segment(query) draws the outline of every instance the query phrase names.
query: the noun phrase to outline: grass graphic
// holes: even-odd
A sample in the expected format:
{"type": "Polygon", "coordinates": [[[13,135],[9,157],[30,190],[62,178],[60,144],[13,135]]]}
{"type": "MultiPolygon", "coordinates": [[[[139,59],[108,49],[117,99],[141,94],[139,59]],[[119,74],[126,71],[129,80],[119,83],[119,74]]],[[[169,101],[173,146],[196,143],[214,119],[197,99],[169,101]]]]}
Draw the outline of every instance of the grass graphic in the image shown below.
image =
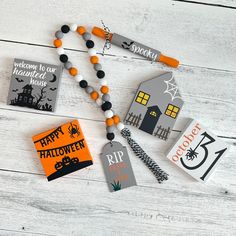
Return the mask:
{"type": "Polygon", "coordinates": [[[116,183],[115,179],[113,183],[111,183],[111,184],[113,188],[114,192],[115,191],[121,190],[121,185],[118,180],[116,183]]]}

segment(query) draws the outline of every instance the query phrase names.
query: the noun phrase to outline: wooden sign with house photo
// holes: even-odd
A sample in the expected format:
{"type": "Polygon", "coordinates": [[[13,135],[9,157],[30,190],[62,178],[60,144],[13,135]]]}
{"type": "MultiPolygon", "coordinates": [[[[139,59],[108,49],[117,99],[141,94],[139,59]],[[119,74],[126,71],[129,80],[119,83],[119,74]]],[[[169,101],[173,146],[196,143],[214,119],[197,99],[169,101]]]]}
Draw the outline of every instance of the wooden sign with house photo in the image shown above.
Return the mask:
{"type": "Polygon", "coordinates": [[[14,59],[13,67],[8,97],[7,104],[9,105],[25,107],[38,110],[53,112],[55,109],[58,87],[59,87],[59,82],[62,70],[61,66],[54,65],[21,59],[14,59]]]}
{"type": "Polygon", "coordinates": [[[138,128],[143,131],[155,136],[163,140],[167,140],[179,114],[184,102],[183,101],[180,94],[172,72],[166,72],[152,79],[142,82],[139,87],[124,120],[125,124],[134,126],[138,128]]]}

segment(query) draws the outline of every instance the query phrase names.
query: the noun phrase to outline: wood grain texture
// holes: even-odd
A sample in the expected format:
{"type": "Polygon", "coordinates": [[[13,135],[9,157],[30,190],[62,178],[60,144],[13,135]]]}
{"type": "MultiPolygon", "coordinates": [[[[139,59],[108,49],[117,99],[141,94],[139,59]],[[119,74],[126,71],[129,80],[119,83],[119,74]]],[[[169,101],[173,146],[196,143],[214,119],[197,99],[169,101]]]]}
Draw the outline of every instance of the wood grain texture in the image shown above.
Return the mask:
{"type": "MultiPolygon", "coordinates": [[[[157,5],[155,0],[128,2],[125,0],[117,1],[111,4],[109,0],[95,0],[91,5],[85,0],[71,0],[69,5],[65,0],[59,4],[53,0],[48,1],[44,0],[38,1],[36,6],[34,1],[28,0],[24,0],[24,8],[21,1],[9,0],[7,1],[1,1],[2,6],[1,19],[0,25],[1,29],[0,38],[4,39],[51,46],[55,30],[59,28],[61,24],[75,22],[82,25],[86,25],[89,30],[96,24],[100,26],[101,19],[107,24],[112,31],[134,39],[159,50],[166,54],[178,58],[182,64],[230,70],[236,70],[235,63],[236,59],[235,33],[236,23],[235,19],[236,13],[234,10],[216,7],[209,7],[202,5],[185,4],[181,2],[175,2],[167,0],[159,0],[157,5]]],[[[78,42],[78,37],[68,36],[65,42],[69,47],[79,49],[84,49],[83,45],[78,42]]],[[[108,54],[121,56],[138,57],[116,47],[112,47],[108,54]]],[[[103,41],[97,38],[96,42],[97,48],[101,51],[103,41]]]]}
{"type": "MultiPolygon", "coordinates": [[[[218,6],[211,6],[171,1],[123,1],[111,2],[107,0],[86,1],[82,0],[61,1],[49,0],[31,1],[1,0],[0,5],[1,20],[0,43],[0,142],[1,146],[0,163],[0,235],[144,235],[235,235],[236,205],[235,159],[236,143],[235,106],[236,70],[235,22],[236,10],[218,6]],[[13,59],[15,57],[51,63],[58,63],[58,56],[52,47],[53,33],[64,23],[74,22],[91,27],[95,24],[100,25],[101,18],[114,31],[161,50],[168,55],[177,57],[182,63],[178,69],[171,69],[160,64],[153,64],[139,57],[113,46],[101,60],[111,88],[112,101],[117,112],[124,117],[139,83],[167,70],[173,71],[185,102],[184,107],[168,142],[161,141],[132,127],[132,133],[145,150],[170,174],[170,180],[163,185],[159,185],[151,173],[129,150],[131,160],[138,186],[115,193],[109,194],[99,158],[100,151],[105,142],[104,116],[65,71],[63,74],[58,99],[56,112],[52,114],[44,112],[10,106],[6,104],[13,59]],[[47,182],[31,140],[31,136],[75,118],[79,118],[94,159],[94,165],[51,182],[47,182]],[[165,152],[186,124],[188,117],[194,117],[232,146],[227,155],[221,162],[209,181],[205,184],[198,183],[171,163],[165,156],[165,152]]],[[[94,87],[98,86],[81,38],[69,35],[64,41],[71,59],[85,77],[94,87]]],[[[224,0],[210,1],[208,3],[235,6],[235,1],[224,0]]],[[[95,38],[97,51],[102,52],[103,42],[95,38]]],[[[126,143],[117,133],[117,140],[126,143]]]]}
{"type": "Polygon", "coordinates": [[[176,1],[185,3],[196,4],[200,4],[211,7],[211,6],[214,7],[220,7],[232,9],[236,9],[236,1],[234,0],[209,0],[205,1],[201,0],[173,0],[171,1],[176,1]]]}
{"type": "Polygon", "coordinates": [[[235,198],[223,193],[221,196],[215,196],[211,194],[199,194],[192,192],[186,192],[163,189],[149,188],[141,186],[127,189],[127,191],[121,191],[114,194],[108,194],[106,184],[96,181],[63,178],[50,184],[34,176],[22,173],[12,174],[1,172],[0,185],[4,184],[7,180],[9,184],[2,193],[1,207],[0,212],[4,212],[6,217],[2,220],[2,224],[6,227],[19,231],[25,223],[25,231],[37,232],[42,234],[50,232],[50,235],[96,235],[118,235],[166,235],[183,235],[183,231],[185,235],[228,235],[236,229],[232,224],[232,217],[236,208],[232,208],[235,198]],[[217,217],[219,205],[221,208],[221,217],[217,217]],[[14,217],[14,225],[8,219],[14,217]]]}
{"type": "MultiPolygon", "coordinates": [[[[68,120],[64,117],[43,115],[22,112],[8,111],[1,110],[2,112],[0,122],[1,132],[5,133],[5,139],[1,141],[3,146],[4,156],[8,155],[9,156],[1,165],[2,169],[19,171],[24,172],[31,173],[43,174],[43,172],[32,142],[31,137],[35,134],[48,129],[53,126],[58,126],[68,120]],[[11,138],[14,132],[14,138],[13,143],[9,142],[11,138]],[[24,156],[24,161],[21,163],[22,155],[24,156]],[[19,163],[13,168],[15,162],[19,163]],[[14,149],[10,148],[15,145],[14,149]],[[34,122],[36,118],[38,122],[34,122]]],[[[191,177],[183,177],[183,173],[165,158],[165,153],[174,140],[175,133],[172,133],[169,142],[160,141],[147,134],[142,134],[142,139],[139,139],[139,143],[142,143],[143,148],[169,173],[171,173],[171,182],[173,181],[173,186],[170,187],[178,189],[184,184],[178,178],[188,179],[188,182],[193,183],[190,188],[194,189],[194,182],[196,185],[196,191],[204,191],[205,187],[209,188],[209,186],[195,183],[191,177]]],[[[81,124],[91,150],[92,155],[95,159],[93,166],[83,170],[74,173],[73,176],[79,176],[83,172],[87,173],[84,177],[98,180],[104,182],[104,176],[101,164],[98,157],[103,145],[107,142],[104,139],[105,132],[102,123],[97,121],[80,119],[81,124]],[[91,135],[95,129],[97,134],[91,135]]],[[[141,164],[139,160],[132,154],[132,164],[136,164],[135,169],[137,181],[142,185],[149,185],[160,188],[160,186],[168,188],[170,182],[169,180],[168,185],[157,185],[155,179],[149,171],[147,171],[145,166],[141,164]],[[143,172],[147,172],[144,175],[143,172]]],[[[228,183],[233,176],[225,174],[229,172],[234,175],[235,164],[233,161],[233,156],[234,148],[232,147],[228,155],[228,157],[222,165],[225,164],[225,168],[218,176],[218,182],[221,178],[221,183],[228,183]],[[233,162],[232,166],[229,165],[233,162]]],[[[140,133],[138,130],[132,129],[134,136],[140,137],[140,133]]],[[[125,144],[125,141],[117,134],[117,139],[125,144]]],[[[67,175],[68,179],[71,175],[67,175]]]]}
{"type": "MultiPolygon", "coordinates": [[[[179,70],[173,69],[171,70],[175,73],[175,77],[185,102],[181,117],[173,129],[182,130],[186,123],[186,117],[194,117],[213,130],[217,135],[231,137],[235,137],[236,130],[235,123],[236,118],[234,108],[236,104],[234,97],[234,91],[236,84],[236,72],[186,66],[180,66],[179,70]],[[227,119],[224,118],[227,112],[227,119]]],[[[136,90],[140,82],[146,79],[149,79],[167,70],[171,69],[157,64],[152,64],[147,61],[127,59],[122,58],[105,56],[106,57],[100,57],[111,88],[112,100],[115,109],[123,119],[131,103],[136,90]]],[[[97,106],[89,99],[87,94],[81,89],[65,70],[62,78],[55,115],[66,116],[79,116],[80,118],[93,119],[103,121],[104,117],[97,106]]],[[[35,112],[26,108],[11,106],[7,106],[6,103],[13,60],[10,56],[12,51],[16,52],[19,58],[25,58],[31,60],[35,58],[34,54],[31,55],[27,52],[32,51],[37,55],[38,61],[58,63],[58,57],[54,49],[44,48],[26,45],[21,45],[1,42],[2,52],[3,57],[0,60],[0,67],[2,86],[0,89],[0,107],[9,109],[30,111],[35,112]],[[44,57],[47,53],[47,58],[44,57]]],[[[99,87],[94,70],[89,62],[87,53],[67,51],[71,59],[79,68],[84,77],[95,87],[99,87]]]]}

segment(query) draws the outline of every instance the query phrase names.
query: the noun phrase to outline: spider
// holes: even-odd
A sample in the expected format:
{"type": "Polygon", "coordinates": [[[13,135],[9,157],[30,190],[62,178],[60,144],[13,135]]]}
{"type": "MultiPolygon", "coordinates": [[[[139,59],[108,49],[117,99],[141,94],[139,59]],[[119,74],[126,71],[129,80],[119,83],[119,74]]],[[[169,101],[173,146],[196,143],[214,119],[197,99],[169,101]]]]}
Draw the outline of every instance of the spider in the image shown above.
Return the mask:
{"type": "Polygon", "coordinates": [[[194,150],[191,148],[187,150],[187,152],[186,156],[187,160],[192,160],[190,161],[195,160],[193,159],[198,157],[196,156],[200,153],[198,153],[194,150]]]}
{"type": "Polygon", "coordinates": [[[69,127],[68,130],[69,133],[71,138],[75,138],[74,136],[76,133],[78,137],[80,134],[79,130],[77,126],[77,125],[71,123],[73,122],[71,122],[69,127]]]}

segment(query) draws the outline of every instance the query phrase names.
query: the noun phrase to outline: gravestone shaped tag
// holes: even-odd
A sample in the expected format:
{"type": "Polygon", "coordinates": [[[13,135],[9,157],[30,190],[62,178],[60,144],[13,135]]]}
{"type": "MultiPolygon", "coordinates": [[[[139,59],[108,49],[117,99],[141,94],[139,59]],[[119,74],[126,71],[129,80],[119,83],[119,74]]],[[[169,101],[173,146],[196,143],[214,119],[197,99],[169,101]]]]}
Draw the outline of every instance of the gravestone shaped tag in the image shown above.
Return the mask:
{"type": "Polygon", "coordinates": [[[101,155],[100,155],[104,170],[109,189],[112,192],[116,191],[132,186],[137,185],[136,181],[129,158],[128,153],[126,147],[119,143],[119,142],[114,141],[110,143],[108,143],[103,147],[101,155]]]}
{"type": "Polygon", "coordinates": [[[229,148],[229,145],[228,145],[215,135],[213,134],[198,122],[191,119],[191,120],[174,145],[172,146],[167,155],[167,158],[193,177],[199,181],[206,181],[210,176],[213,171],[219,162],[225,155],[229,148]]]}

